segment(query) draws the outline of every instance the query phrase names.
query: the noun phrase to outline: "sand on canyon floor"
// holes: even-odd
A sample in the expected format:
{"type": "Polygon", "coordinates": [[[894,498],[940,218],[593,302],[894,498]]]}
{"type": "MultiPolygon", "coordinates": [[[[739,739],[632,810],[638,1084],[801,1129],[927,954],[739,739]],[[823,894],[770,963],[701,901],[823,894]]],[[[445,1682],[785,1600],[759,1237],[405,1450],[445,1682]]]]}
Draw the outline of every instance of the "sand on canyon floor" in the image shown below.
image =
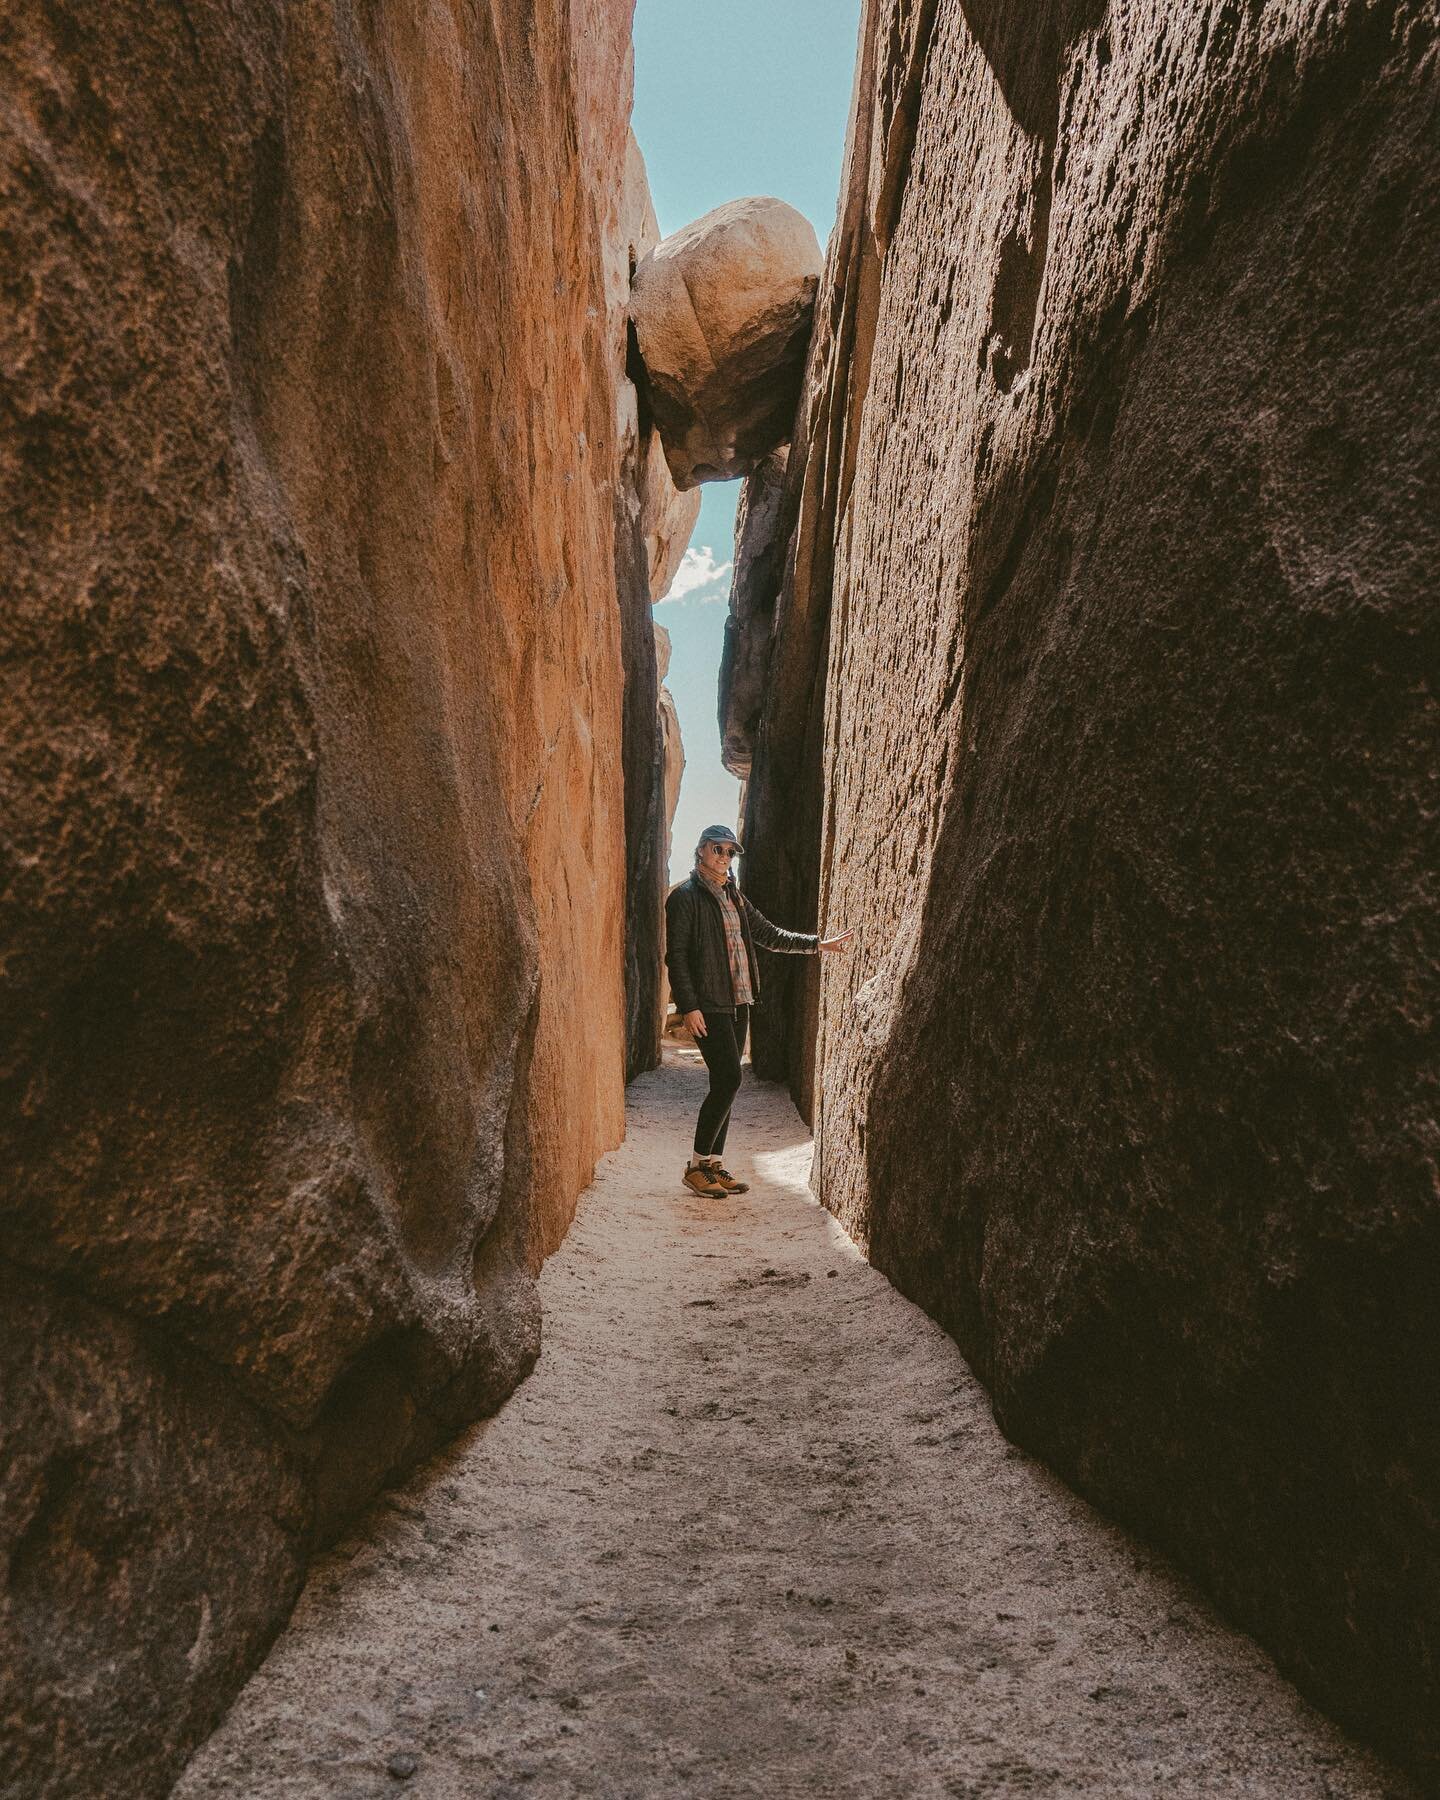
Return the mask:
{"type": "Polygon", "coordinates": [[[175,1790],[183,1797],[561,1796],[1149,1796],[1400,1797],[1413,1790],[1306,1705],[1252,1642],[1227,1628],[1192,1587],[1002,1438],[981,1388],[951,1341],[872,1270],[807,1191],[811,1141],[783,1089],[746,1078],[732,1124],[729,1164],[753,1189],[724,1203],[695,1198],[678,1183],[705,1074],[693,1049],[667,1044],[665,1066],[631,1085],[627,1141],[603,1162],[567,1240],[542,1274],[546,1345],[536,1370],[505,1407],[375,1506],[347,1541],[317,1564],[290,1626],[175,1790]]]}

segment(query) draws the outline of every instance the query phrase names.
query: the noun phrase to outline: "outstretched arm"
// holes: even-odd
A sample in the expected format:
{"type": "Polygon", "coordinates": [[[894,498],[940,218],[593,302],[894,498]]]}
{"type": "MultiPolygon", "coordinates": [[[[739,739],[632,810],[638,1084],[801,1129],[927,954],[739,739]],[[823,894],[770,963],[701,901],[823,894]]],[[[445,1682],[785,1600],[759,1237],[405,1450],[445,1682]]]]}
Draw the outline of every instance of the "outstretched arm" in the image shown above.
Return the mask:
{"type": "Polygon", "coordinates": [[[773,952],[796,954],[816,954],[823,950],[839,950],[844,948],[853,934],[853,929],[824,940],[813,934],[791,932],[775,925],[742,893],[741,899],[749,919],[754,940],[757,945],[773,952]]]}

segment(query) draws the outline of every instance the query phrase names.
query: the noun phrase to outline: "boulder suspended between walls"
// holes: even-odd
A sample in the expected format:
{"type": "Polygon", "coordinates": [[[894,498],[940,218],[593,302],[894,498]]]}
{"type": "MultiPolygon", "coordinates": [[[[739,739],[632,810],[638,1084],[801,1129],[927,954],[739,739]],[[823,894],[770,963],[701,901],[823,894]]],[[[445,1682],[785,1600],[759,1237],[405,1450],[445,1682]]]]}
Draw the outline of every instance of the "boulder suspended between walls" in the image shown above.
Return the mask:
{"type": "Polygon", "coordinates": [[[727,202],[662,242],[636,267],[630,311],[648,397],[675,485],[682,490],[743,476],[789,437],[798,402],[823,256],[813,228],[803,215],[777,198],[753,197],[727,202]]]}

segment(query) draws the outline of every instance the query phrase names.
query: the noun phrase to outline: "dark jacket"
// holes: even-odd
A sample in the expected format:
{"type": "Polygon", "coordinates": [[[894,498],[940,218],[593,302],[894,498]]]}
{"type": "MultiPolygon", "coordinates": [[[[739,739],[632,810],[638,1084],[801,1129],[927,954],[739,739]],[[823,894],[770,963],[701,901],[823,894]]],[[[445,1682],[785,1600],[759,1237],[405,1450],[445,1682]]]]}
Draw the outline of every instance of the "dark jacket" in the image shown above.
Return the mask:
{"type": "MultiPolygon", "coordinates": [[[[694,1011],[734,1011],[735,1003],[720,900],[698,871],[670,891],[666,903],[666,962],[674,1004],[682,1014],[694,1011]]],[[[760,987],[755,945],[780,953],[817,954],[818,936],[786,931],[765,918],[730,879],[726,889],[737,906],[749,964],[752,995],[759,1001],[760,987]]]]}

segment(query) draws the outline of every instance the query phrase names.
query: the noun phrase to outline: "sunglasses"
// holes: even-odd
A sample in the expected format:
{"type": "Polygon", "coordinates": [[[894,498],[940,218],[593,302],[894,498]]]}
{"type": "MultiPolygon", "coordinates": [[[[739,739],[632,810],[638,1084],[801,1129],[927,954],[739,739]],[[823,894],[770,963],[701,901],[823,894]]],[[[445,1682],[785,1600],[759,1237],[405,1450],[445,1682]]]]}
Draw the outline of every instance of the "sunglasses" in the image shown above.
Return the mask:
{"type": "Polygon", "coordinates": [[[737,856],[740,852],[740,847],[736,845],[716,844],[706,845],[706,848],[727,858],[737,856]]]}

